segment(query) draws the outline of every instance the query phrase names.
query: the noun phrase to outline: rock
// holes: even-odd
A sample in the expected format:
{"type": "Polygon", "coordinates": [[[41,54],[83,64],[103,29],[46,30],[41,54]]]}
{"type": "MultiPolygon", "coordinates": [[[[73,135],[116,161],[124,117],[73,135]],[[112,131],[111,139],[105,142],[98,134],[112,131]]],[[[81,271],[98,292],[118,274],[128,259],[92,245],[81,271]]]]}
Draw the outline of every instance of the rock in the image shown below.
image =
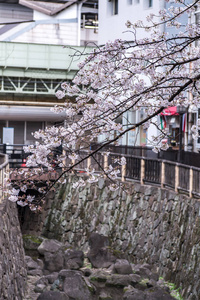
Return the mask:
{"type": "Polygon", "coordinates": [[[111,295],[104,292],[101,292],[98,299],[101,300],[112,300],[113,299],[111,295]]]}
{"type": "Polygon", "coordinates": [[[42,243],[43,239],[43,238],[35,236],[25,234],[24,236],[23,234],[23,241],[24,249],[27,250],[36,250],[41,243],[42,243]]]}
{"type": "Polygon", "coordinates": [[[103,248],[109,246],[109,241],[108,237],[101,235],[97,233],[92,233],[89,238],[89,245],[90,247],[93,251],[97,250],[97,252],[99,248],[103,248]]]}
{"type": "Polygon", "coordinates": [[[53,282],[57,279],[58,275],[58,272],[54,272],[50,274],[45,276],[46,279],[48,280],[49,284],[53,284],[53,282]]]}
{"type": "Polygon", "coordinates": [[[138,280],[135,278],[128,275],[114,274],[113,274],[107,278],[106,285],[107,286],[123,287],[134,284],[138,282],[139,278],[138,279],[138,280]]]}
{"type": "Polygon", "coordinates": [[[40,265],[29,256],[25,256],[25,261],[27,265],[28,270],[37,269],[41,269],[40,265]]]}
{"type": "Polygon", "coordinates": [[[42,269],[44,268],[44,263],[41,259],[37,259],[36,261],[39,267],[42,269]]]}
{"type": "Polygon", "coordinates": [[[70,243],[66,241],[64,244],[64,247],[65,249],[70,248],[72,247],[70,243]]]}
{"type": "Polygon", "coordinates": [[[104,282],[106,282],[109,277],[111,274],[111,273],[104,271],[106,270],[99,269],[97,270],[92,270],[92,273],[89,278],[91,281],[104,282]]]}
{"type": "MultiPolygon", "coordinates": [[[[125,293],[124,292],[123,300],[148,300],[150,299],[146,298],[146,294],[145,293],[130,286],[129,287],[124,289],[125,293]]],[[[162,300],[161,298],[160,300],[162,300]]]]}
{"type": "Polygon", "coordinates": [[[84,259],[84,255],[83,251],[68,249],[64,252],[64,268],[66,269],[70,269],[77,270],[83,266],[84,259]]]}
{"type": "Polygon", "coordinates": [[[35,286],[36,285],[42,284],[47,286],[48,284],[48,279],[44,276],[43,276],[35,282],[35,286]]]}
{"type": "Polygon", "coordinates": [[[147,292],[146,290],[146,299],[151,300],[174,300],[174,298],[164,290],[159,288],[151,288],[150,290],[149,288],[147,292]]]}
{"type": "Polygon", "coordinates": [[[92,296],[86,283],[83,279],[81,273],[82,272],[71,270],[62,270],[59,274],[58,278],[64,278],[63,289],[63,291],[67,294],[70,299],[85,300],[92,300],[93,297],[92,296]]]}
{"type": "Polygon", "coordinates": [[[64,267],[64,256],[62,251],[59,251],[54,253],[46,252],[44,254],[44,268],[49,271],[52,272],[56,272],[62,270],[64,267]]]}
{"type": "Polygon", "coordinates": [[[129,262],[125,259],[117,259],[117,260],[114,265],[114,270],[115,268],[116,273],[121,274],[132,274],[133,272],[132,268],[129,262]]]}
{"type": "Polygon", "coordinates": [[[46,291],[46,287],[48,287],[44,284],[39,284],[35,286],[34,291],[34,292],[38,293],[42,293],[45,289],[46,291]]]}
{"type": "Polygon", "coordinates": [[[38,248],[38,252],[42,255],[45,255],[46,252],[53,253],[54,253],[61,249],[62,248],[64,248],[64,244],[56,240],[52,239],[51,240],[45,239],[40,245],[38,248]]]}
{"type": "Polygon", "coordinates": [[[57,291],[48,291],[44,292],[40,295],[39,296],[37,299],[38,300],[69,300],[69,298],[65,293],[57,291]]]}
{"type": "Polygon", "coordinates": [[[62,290],[63,286],[63,280],[58,278],[53,282],[53,283],[51,287],[51,290],[55,291],[60,290],[62,290]]]}
{"type": "Polygon", "coordinates": [[[142,277],[151,279],[155,281],[158,281],[159,279],[159,275],[156,273],[154,273],[150,270],[149,265],[141,265],[137,266],[137,271],[134,273],[140,275],[142,277]]]}
{"type": "Polygon", "coordinates": [[[103,236],[98,234],[99,233],[92,233],[89,239],[89,241],[90,251],[89,251],[87,256],[93,267],[98,268],[107,268],[113,264],[116,260],[117,258],[113,255],[112,251],[109,247],[109,241],[108,237],[103,236]]]}
{"type": "Polygon", "coordinates": [[[35,276],[42,276],[43,274],[41,269],[30,269],[32,270],[28,270],[27,273],[28,275],[35,276]]]}
{"type": "Polygon", "coordinates": [[[124,289],[125,294],[124,292],[123,300],[163,300],[173,300],[174,298],[168,293],[164,290],[158,287],[148,288],[147,289],[143,291],[135,288],[131,286],[129,286],[125,288],[124,289]]]}
{"type": "Polygon", "coordinates": [[[131,285],[135,285],[137,283],[141,281],[141,276],[140,276],[136,274],[130,274],[129,276],[131,281],[131,285]]]}

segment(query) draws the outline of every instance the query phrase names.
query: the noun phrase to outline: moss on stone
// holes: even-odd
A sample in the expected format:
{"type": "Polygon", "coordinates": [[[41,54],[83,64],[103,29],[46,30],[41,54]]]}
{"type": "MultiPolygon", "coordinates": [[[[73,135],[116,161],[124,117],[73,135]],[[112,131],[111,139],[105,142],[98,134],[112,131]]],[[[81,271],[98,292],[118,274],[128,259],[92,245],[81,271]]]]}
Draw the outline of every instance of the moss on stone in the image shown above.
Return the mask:
{"type": "Polygon", "coordinates": [[[42,243],[43,239],[42,238],[30,235],[28,235],[24,234],[23,236],[23,240],[28,240],[32,241],[32,242],[40,245],[42,243]]]}
{"type": "Polygon", "coordinates": [[[107,280],[107,278],[105,277],[94,276],[90,276],[90,280],[92,281],[101,282],[106,282],[107,280]]]}

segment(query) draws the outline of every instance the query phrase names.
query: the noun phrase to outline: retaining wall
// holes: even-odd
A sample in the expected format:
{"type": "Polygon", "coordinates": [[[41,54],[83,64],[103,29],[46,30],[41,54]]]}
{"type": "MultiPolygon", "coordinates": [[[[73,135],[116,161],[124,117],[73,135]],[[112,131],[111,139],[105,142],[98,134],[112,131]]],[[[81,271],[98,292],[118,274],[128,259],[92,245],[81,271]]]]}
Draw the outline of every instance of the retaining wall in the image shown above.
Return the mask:
{"type": "Polygon", "coordinates": [[[36,234],[41,233],[50,238],[55,238],[62,241],[68,241],[79,248],[87,250],[88,246],[87,241],[91,232],[97,232],[110,237],[114,247],[118,250],[128,254],[133,263],[138,263],[147,262],[155,265],[160,275],[166,279],[173,282],[179,287],[181,287],[184,299],[191,300],[196,300],[200,299],[200,201],[195,199],[163,189],[137,184],[139,183],[127,183],[126,188],[127,191],[122,190],[111,192],[107,189],[106,182],[102,179],[99,181],[98,186],[88,185],[78,192],[72,189],[72,181],[78,180],[71,176],[67,184],[58,189],[56,193],[50,196],[43,214],[33,217],[31,222],[28,214],[24,224],[26,228],[26,233],[36,234]],[[39,227],[37,225],[40,218],[39,227]]]}
{"type": "Polygon", "coordinates": [[[20,227],[18,218],[18,214],[16,204],[9,201],[5,199],[1,199],[0,208],[0,299],[13,300],[23,300],[26,288],[26,284],[27,274],[25,262],[24,257],[24,252],[20,227]]]}

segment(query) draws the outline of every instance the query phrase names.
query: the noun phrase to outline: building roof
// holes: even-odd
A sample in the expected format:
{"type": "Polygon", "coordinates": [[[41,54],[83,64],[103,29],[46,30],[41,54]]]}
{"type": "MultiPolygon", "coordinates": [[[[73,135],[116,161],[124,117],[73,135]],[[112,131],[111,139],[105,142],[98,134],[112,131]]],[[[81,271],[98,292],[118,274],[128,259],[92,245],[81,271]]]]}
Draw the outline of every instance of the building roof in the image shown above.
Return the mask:
{"type": "Polygon", "coordinates": [[[19,0],[19,4],[40,12],[44,13],[44,14],[52,16],[60,12],[70,6],[81,1],[78,0],[71,0],[64,3],[59,3],[55,1],[53,2],[40,1],[28,0],[19,0]]]}

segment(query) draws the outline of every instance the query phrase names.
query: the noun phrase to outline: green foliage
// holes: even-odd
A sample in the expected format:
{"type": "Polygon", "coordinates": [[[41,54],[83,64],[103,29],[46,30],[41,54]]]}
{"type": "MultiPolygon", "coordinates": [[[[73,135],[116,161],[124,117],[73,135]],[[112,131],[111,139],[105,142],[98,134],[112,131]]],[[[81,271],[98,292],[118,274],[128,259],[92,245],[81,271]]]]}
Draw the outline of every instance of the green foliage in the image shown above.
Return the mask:
{"type": "Polygon", "coordinates": [[[164,286],[167,286],[170,290],[170,295],[174,298],[178,300],[184,300],[182,296],[181,296],[179,292],[180,288],[176,288],[175,284],[173,283],[169,283],[171,282],[164,281],[163,277],[158,278],[163,281],[164,286]]]}

